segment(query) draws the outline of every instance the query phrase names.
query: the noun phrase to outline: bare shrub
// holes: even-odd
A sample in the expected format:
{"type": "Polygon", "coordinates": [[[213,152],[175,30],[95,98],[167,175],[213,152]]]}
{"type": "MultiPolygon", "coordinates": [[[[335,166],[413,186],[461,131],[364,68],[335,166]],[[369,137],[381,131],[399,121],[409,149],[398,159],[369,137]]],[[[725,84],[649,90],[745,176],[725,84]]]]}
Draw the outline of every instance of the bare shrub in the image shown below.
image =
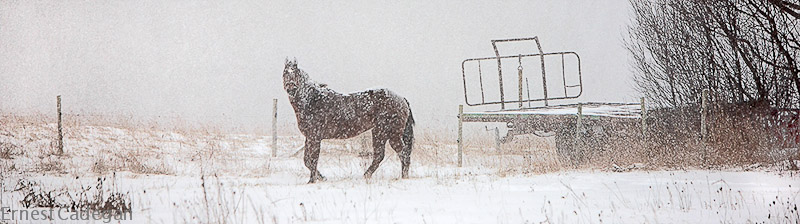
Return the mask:
{"type": "Polygon", "coordinates": [[[0,142],[0,159],[13,159],[13,157],[23,155],[23,150],[22,152],[21,147],[15,144],[10,143],[6,142],[0,142]]]}
{"type": "Polygon", "coordinates": [[[10,161],[0,160],[0,179],[4,179],[5,178],[14,172],[18,170],[17,165],[12,161],[10,161]]]}
{"type": "Polygon", "coordinates": [[[22,193],[23,198],[20,202],[24,207],[29,208],[39,207],[52,208],[58,207],[56,200],[58,193],[53,190],[46,191],[41,188],[38,183],[32,182],[21,178],[14,190],[22,193]]]}
{"type": "Polygon", "coordinates": [[[104,188],[105,178],[98,178],[97,183],[93,186],[80,186],[80,190],[76,192],[71,192],[66,189],[57,190],[53,189],[45,189],[40,183],[31,181],[24,179],[19,180],[14,191],[22,194],[23,198],[20,202],[25,208],[34,208],[38,207],[45,208],[64,208],[73,211],[81,211],[90,210],[106,212],[114,214],[129,213],[132,211],[130,199],[127,193],[123,193],[110,190],[104,188]]]}

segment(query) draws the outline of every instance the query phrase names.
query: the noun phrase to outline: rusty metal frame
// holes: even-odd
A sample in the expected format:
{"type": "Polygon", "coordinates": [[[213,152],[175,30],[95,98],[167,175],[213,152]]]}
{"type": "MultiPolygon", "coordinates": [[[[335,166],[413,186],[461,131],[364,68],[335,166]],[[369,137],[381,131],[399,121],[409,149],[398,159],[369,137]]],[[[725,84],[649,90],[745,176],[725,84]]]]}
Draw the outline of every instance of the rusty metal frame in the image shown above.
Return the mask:
{"type": "MultiPolygon", "coordinates": [[[[538,37],[532,37],[528,38],[521,38],[492,40],[491,42],[495,53],[495,57],[472,58],[463,60],[461,64],[462,70],[462,79],[464,90],[465,101],[468,106],[492,105],[501,104],[501,110],[505,110],[505,104],[519,103],[519,108],[525,108],[522,103],[528,102],[530,108],[530,102],[538,102],[543,101],[548,107],[548,101],[568,99],[574,99],[581,96],[583,91],[581,65],[580,56],[575,52],[568,51],[562,52],[557,52],[543,53],[538,37]],[[526,57],[540,57],[542,76],[542,82],[544,97],[540,98],[532,99],[528,95],[528,99],[522,99],[522,83],[519,84],[519,98],[516,100],[506,100],[505,97],[503,82],[503,74],[501,60],[509,58],[519,58],[521,59],[526,57]],[[561,55],[563,88],[565,93],[564,97],[548,97],[547,80],[544,57],[556,55],[561,55]],[[480,61],[497,60],[498,68],[498,72],[500,99],[499,101],[486,102],[484,97],[485,93],[483,87],[482,73],[480,67],[480,61]],[[468,96],[466,80],[466,74],[465,63],[476,60],[479,64],[479,77],[481,89],[481,103],[476,103],[470,102],[468,96]],[[539,53],[531,54],[509,55],[501,56],[497,48],[497,43],[524,41],[530,41],[534,40],[539,53]],[[564,55],[573,55],[577,58],[578,76],[578,85],[566,85],[566,77],[564,61],[564,55]],[[580,90],[577,95],[571,96],[567,95],[567,89],[578,87],[580,90]]],[[[529,86],[527,91],[530,92],[529,86]]]]}

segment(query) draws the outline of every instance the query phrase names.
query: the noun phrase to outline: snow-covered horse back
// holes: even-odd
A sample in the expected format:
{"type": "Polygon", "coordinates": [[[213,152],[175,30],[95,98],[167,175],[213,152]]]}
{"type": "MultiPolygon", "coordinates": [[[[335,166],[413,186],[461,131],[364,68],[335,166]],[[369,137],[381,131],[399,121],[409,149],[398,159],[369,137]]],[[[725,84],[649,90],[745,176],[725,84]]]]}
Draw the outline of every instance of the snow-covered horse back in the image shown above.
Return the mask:
{"type": "Polygon", "coordinates": [[[397,153],[401,162],[402,178],[407,178],[413,141],[413,129],[414,121],[408,101],[404,98],[387,89],[375,89],[347,94],[339,93],[328,88],[323,84],[319,84],[312,81],[305,72],[299,69],[296,61],[290,61],[286,59],[283,75],[283,83],[291,104],[295,111],[299,129],[305,137],[304,156],[305,165],[311,172],[309,183],[313,183],[324,178],[317,169],[321,141],[325,139],[342,139],[351,138],[371,129],[374,149],[372,163],[365,173],[365,178],[369,179],[384,157],[385,146],[387,141],[397,153]]]}

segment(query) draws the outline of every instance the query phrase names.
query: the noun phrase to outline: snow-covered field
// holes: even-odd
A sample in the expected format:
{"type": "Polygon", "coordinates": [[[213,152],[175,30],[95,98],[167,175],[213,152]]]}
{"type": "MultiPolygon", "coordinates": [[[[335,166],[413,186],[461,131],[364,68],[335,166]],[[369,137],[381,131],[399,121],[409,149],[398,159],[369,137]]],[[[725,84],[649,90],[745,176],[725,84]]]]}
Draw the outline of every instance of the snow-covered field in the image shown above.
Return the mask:
{"type": "Polygon", "coordinates": [[[280,136],[278,156],[271,156],[271,137],[191,131],[161,131],[84,125],[65,129],[65,156],[52,156],[55,125],[5,122],[0,129],[0,140],[10,155],[0,160],[1,187],[0,206],[19,209],[24,196],[15,189],[20,180],[38,182],[44,190],[76,190],[97,183],[97,178],[106,178],[104,190],[127,193],[133,207],[133,223],[242,223],[600,223],[797,223],[800,219],[797,208],[800,197],[800,178],[797,171],[786,171],[770,166],[744,170],[740,168],[705,170],[664,170],[650,167],[629,169],[624,172],[613,172],[611,167],[579,170],[565,169],[554,159],[552,139],[535,139],[502,152],[493,151],[492,144],[468,144],[463,167],[456,167],[456,147],[446,134],[438,135],[420,131],[412,158],[411,179],[399,179],[400,165],[394,151],[388,150],[386,159],[370,181],[361,177],[370,159],[366,154],[362,136],[348,141],[323,141],[320,169],[328,181],[307,185],[308,173],[300,155],[294,155],[304,140],[299,136],[280,136]]]}

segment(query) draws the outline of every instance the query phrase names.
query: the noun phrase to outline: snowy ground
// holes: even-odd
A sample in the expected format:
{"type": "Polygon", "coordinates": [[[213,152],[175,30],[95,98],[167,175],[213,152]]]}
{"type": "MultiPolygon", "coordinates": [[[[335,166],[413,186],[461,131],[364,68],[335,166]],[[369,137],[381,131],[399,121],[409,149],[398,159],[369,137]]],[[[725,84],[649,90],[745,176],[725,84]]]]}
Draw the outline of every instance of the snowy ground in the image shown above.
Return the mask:
{"type": "Polygon", "coordinates": [[[2,179],[0,205],[20,209],[23,195],[13,189],[20,179],[37,182],[47,189],[77,189],[95,184],[98,177],[105,177],[113,191],[130,193],[135,223],[214,222],[241,223],[586,223],[745,223],[749,222],[796,223],[800,220],[797,209],[800,198],[800,177],[796,171],[781,171],[774,168],[712,170],[685,170],[633,169],[627,172],[612,172],[610,168],[583,170],[563,169],[553,158],[552,139],[540,139],[524,144],[527,148],[510,149],[502,153],[494,152],[490,145],[468,144],[464,167],[456,167],[455,146],[447,139],[420,137],[412,157],[411,179],[399,180],[399,163],[394,153],[390,152],[372,180],[367,181],[361,176],[370,160],[364,153],[362,139],[323,142],[320,169],[329,180],[318,184],[306,184],[308,174],[300,156],[293,155],[302,143],[302,136],[281,136],[278,157],[271,157],[271,138],[267,136],[159,131],[91,126],[66,128],[66,157],[51,156],[54,125],[6,123],[0,129],[0,141],[11,147],[10,158],[0,159],[2,179]]]}

